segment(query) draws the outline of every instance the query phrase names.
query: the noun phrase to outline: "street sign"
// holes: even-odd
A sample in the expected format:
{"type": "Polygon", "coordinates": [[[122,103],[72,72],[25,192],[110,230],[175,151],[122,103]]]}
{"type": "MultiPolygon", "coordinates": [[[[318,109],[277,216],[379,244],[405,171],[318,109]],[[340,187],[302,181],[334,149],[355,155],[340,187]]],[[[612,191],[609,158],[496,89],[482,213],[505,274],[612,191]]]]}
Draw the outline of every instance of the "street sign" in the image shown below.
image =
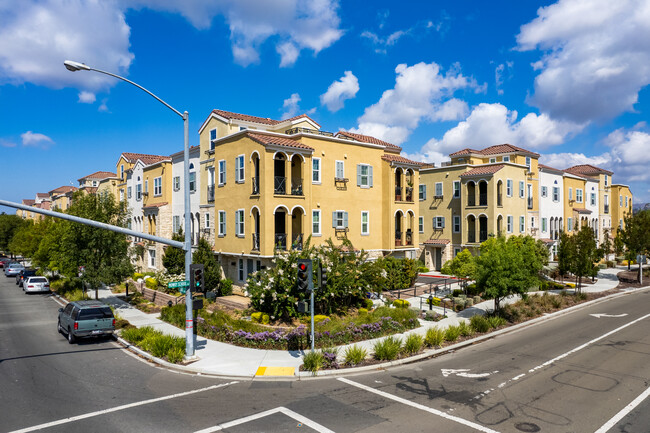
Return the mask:
{"type": "Polygon", "coordinates": [[[189,281],[185,280],[185,281],[168,282],[168,288],[184,288],[189,287],[190,283],[189,281]]]}
{"type": "Polygon", "coordinates": [[[645,264],[646,262],[646,256],[644,255],[637,255],[636,259],[637,263],[641,264],[645,264]]]}

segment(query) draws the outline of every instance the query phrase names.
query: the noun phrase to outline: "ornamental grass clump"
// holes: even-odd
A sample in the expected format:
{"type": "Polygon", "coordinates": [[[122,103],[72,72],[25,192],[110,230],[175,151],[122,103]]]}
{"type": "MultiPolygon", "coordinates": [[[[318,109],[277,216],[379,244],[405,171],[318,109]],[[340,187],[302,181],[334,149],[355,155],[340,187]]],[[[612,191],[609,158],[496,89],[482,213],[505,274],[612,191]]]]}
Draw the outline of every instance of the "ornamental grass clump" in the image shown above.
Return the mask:
{"type": "Polygon", "coordinates": [[[487,318],[489,324],[492,329],[496,329],[507,324],[507,320],[504,318],[500,316],[491,316],[487,318]]]}
{"type": "Polygon", "coordinates": [[[374,358],[378,360],[384,360],[388,361],[395,360],[398,356],[401,351],[402,345],[401,339],[393,336],[389,336],[375,343],[373,348],[374,352],[374,358]]]}
{"type": "Polygon", "coordinates": [[[149,352],[152,356],[165,359],[173,364],[182,361],[185,351],[185,339],[181,337],[175,337],[170,335],[166,335],[159,331],[148,326],[140,328],[128,328],[121,331],[121,337],[131,343],[145,351],[149,352]]]}
{"type": "Polygon", "coordinates": [[[472,336],[474,332],[470,325],[466,322],[464,321],[459,323],[458,328],[459,328],[460,336],[464,337],[468,337],[472,336]]]}
{"type": "Polygon", "coordinates": [[[367,350],[361,346],[355,344],[355,345],[349,347],[345,350],[344,355],[344,362],[346,365],[353,366],[357,365],[363,362],[367,358],[368,354],[367,350]]]}
{"type": "Polygon", "coordinates": [[[428,328],[424,339],[424,343],[429,347],[439,347],[443,344],[445,334],[443,330],[442,330],[437,327],[428,328]]]}
{"type": "Polygon", "coordinates": [[[321,351],[311,351],[306,353],[303,357],[303,369],[311,372],[316,376],[317,371],[321,369],[324,365],[325,359],[321,351]]]}
{"type": "Polygon", "coordinates": [[[459,338],[460,334],[460,329],[459,327],[454,325],[450,325],[445,331],[445,341],[452,342],[456,341],[459,338]]]}
{"type": "Polygon", "coordinates": [[[471,317],[470,322],[470,326],[475,332],[480,333],[487,333],[490,329],[490,324],[486,317],[480,315],[476,315],[471,317]]]}
{"type": "Polygon", "coordinates": [[[411,333],[406,337],[402,351],[405,355],[412,355],[417,353],[421,351],[424,341],[423,337],[419,334],[411,333]]]}

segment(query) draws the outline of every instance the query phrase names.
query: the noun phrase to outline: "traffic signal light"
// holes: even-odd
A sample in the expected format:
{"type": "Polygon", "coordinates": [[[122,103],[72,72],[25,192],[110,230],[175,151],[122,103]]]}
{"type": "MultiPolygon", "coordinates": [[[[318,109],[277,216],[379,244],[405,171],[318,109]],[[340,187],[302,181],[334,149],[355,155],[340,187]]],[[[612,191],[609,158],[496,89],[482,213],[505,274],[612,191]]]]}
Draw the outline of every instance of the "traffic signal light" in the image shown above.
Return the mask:
{"type": "Polygon", "coordinates": [[[191,291],[198,292],[205,292],[204,277],[204,264],[190,264],[190,287],[191,291]]]}
{"type": "Polygon", "coordinates": [[[318,272],[318,283],[319,289],[321,289],[327,287],[328,283],[328,271],[320,262],[318,272]]]}
{"type": "Polygon", "coordinates": [[[297,286],[298,290],[303,291],[308,291],[313,290],[312,271],[312,261],[309,259],[299,259],[297,263],[298,272],[297,273],[297,286]]]}

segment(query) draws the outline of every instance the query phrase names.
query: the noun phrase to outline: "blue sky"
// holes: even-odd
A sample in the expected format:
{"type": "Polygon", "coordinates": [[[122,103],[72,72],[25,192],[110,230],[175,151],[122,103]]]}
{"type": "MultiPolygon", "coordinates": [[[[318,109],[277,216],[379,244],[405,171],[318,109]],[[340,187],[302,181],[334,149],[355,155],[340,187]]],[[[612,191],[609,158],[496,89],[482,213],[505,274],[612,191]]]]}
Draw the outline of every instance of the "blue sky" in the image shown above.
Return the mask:
{"type": "Polygon", "coordinates": [[[76,184],[78,178],[99,170],[114,171],[118,156],[123,151],[167,155],[182,150],[182,120],[149,96],[128,84],[94,72],[68,72],[62,64],[66,58],[121,75],[151,90],[175,108],[190,113],[190,142],[198,145],[198,128],[213,108],[278,119],[306,112],[328,131],[344,129],[371,135],[402,146],[406,157],[439,163],[455,150],[510,143],[542,154],[542,162],[560,169],[586,162],[615,171],[614,181],[631,185],[636,202],[650,202],[650,129],[645,122],[650,111],[650,0],[473,1],[249,0],[135,0],[129,1],[95,0],[0,0],[0,175],[3,199],[17,202],[63,185],[76,184]]]}

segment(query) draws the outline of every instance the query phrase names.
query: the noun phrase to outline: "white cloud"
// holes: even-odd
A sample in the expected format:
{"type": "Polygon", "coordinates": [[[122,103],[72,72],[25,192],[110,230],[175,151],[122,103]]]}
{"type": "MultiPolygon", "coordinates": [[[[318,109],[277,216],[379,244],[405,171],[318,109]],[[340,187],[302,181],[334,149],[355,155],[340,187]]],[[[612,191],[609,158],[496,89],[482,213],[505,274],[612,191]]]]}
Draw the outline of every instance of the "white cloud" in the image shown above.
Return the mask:
{"type": "Polygon", "coordinates": [[[454,65],[445,74],[441,73],[440,66],[433,62],[429,64],[421,63],[411,66],[404,64],[398,65],[395,70],[397,75],[395,87],[385,91],[377,103],[366,108],[364,113],[358,120],[360,125],[352,131],[372,135],[382,131],[382,135],[374,135],[379,138],[399,145],[406,140],[411,132],[424,119],[429,121],[456,120],[467,114],[467,106],[461,101],[453,98],[454,92],[464,89],[471,89],[475,92],[484,91],[485,86],[479,86],[473,78],[462,75],[459,65],[454,65]]]}
{"type": "Polygon", "coordinates": [[[555,118],[571,120],[580,123],[587,121],[613,118],[626,111],[633,111],[640,90],[650,83],[650,19],[650,3],[646,0],[561,0],[556,3],[539,9],[537,18],[521,27],[517,40],[519,50],[541,50],[545,53],[541,60],[532,64],[535,69],[541,71],[535,80],[535,93],[530,99],[532,103],[555,118]]]}
{"type": "Polygon", "coordinates": [[[501,87],[506,79],[509,79],[513,76],[511,71],[514,63],[510,61],[503,64],[499,64],[495,69],[495,86],[499,95],[503,95],[505,93],[501,87]],[[504,80],[504,75],[506,76],[504,80]]]}
{"type": "Polygon", "coordinates": [[[116,83],[113,78],[96,73],[70,72],[63,67],[63,60],[68,59],[83,62],[97,68],[125,74],[133,59],[133,54],[129,52],[130,27],[125,23],[124,15],[114,2],[103,1],[59,0],[37,1],[6,2],[0,9],[0,55],[0,83],[20,84],[28,82],[53,88],[76,86],[91,90],[105,89],[116,83]]]}
{"type": "Polygon", "coordinates": [[[417,154],[409,155],[413,159],[439,163],[448,159],[448,154],[467,147],[479,149],[497,144],[507,143],[532,150],[539,150],[564,143],[567,138],[581,131],[586,126],[564,121],[555,121],[545,114],[538,115],[534,113],[530,113],[518,121],[518,112],[508,110],[504,105],[482,103],[475,107],[467,118],[451,129],[446,132],[440,140],[434,138],[428,141],[417,154]]]}
{"type": "Polygon", "coordinates": [[[37,133],[33,133],[31,130],[21,134],[22,141],[22,145],[28,147],[38,147],[46,149],[55,142],[49,137],[43,134],[37,133]]]}
{"type": "Polygon", "coordinates": [[[98,111],[101,112],[110,112],[107,105],[107,99],[103,99],[102,102],[98,108],[98,111]]]}
{"type": "MultiPolygon", "coordinates": [[[[423,34],[427,33],[432,29],[440,32],[443,26],[443,21],[435,25],[431,20],[424,20],[418,22],[408,29],[395,31],[385,36],[380,36],[376,33],[368,30],[363,31],[360,35],[361,37],[369,40],[375,48],[375,52],[380,53],[386,53],[388,47],[392,47],[401,39],[406,36],[418,37],[423,34]]],[[[383,28],[388,17],[388,12],[384,15],[377,15],[380,19],[379,28],[383,28]]]]}
{"type": "Polygon", "coordinates": [[[9,148],[16,147],[16,143],[15,142],[0,138],[0,146],[9,148]]]}
{"type": "Polygon", "coordinates": [[[321,105],[326,105],[331,112],[335,112],[344,107],[344,100],[354,98],[359,90],[359,85],[357,77],[350,71],[345,71],[343,76],[339,80],[332,83],[324,94],[320,95],[320,99],[321,105]]]}
{"type": "Polygon", "coordinates": [[[298,113],[299,109],[299,103],[301,99],[298,93],[293,93],[289,98],[284,100],[283,105],[284,112],[280,118],[285,119],[293,117],[298,113]]]}
{"type": "Polygon", "coordinates": [[[79,102],[82,103],[86,103],[91,104],[95,102],[96,101],[96,97],[94,93],[86,91],[81,91],[78,96],[79,98],[79,102]]]}

